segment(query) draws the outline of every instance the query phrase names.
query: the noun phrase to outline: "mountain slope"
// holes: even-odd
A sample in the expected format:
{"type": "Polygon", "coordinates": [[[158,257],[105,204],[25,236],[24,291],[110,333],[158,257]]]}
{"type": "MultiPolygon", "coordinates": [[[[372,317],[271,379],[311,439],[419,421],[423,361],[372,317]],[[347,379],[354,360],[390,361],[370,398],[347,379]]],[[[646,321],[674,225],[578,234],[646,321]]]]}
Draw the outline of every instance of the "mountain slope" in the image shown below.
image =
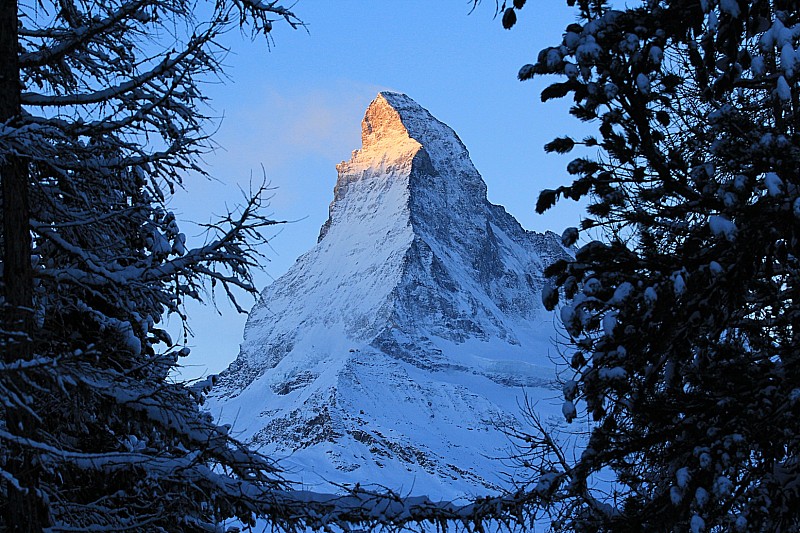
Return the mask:
{"type": "Polygon", "coordinates": [[[329,218],[322,228],[318,244],[262,293],[248,320],[239,356],[223,374],[210,399],[210,410],[233,424],[243,437],[296,468],[303,482],[378,483],[402,491],[445,498],[497,488],[502,482],[500,457],[509,456],[510,443],[495,425],[515,425],[523,386],[547,416],[559,409],[546,399],[559,397],[554,385],[552,319],[540,305],[543,266],[566,253],[555,235],[527,232],[501,207],[487,202],[485,185],[456,134],[406,95],[383,92],[370,104],[362,124],[362,148],[340,165],[329,218]]]}

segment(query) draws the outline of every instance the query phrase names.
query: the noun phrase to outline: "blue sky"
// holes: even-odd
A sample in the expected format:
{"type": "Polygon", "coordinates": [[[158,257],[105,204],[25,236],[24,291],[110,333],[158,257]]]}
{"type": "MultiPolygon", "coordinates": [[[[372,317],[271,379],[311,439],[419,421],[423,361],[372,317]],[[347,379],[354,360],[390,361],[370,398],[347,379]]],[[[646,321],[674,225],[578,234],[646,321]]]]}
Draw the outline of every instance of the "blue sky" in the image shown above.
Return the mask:
{"type": "MultiPolygon", "coordinates": [[[[224,44],[230,47],[226,83],[208,83],[206,94],[211,98],[212,113],[221,117],[214,139],[221,147],[203,158],[214,180],[187,179],[186,192],[178,194],[171,204],[190,239],[198,231],[189,221],[203,222],[241,199],[239,187],[247,189],[250,181],[259,182],[263,172],[274,188],[270,210],[274,218],[294,221],[273,232],[265,271],[256,275],[260,289],[285,272],[297,257],[315,245],[320,226],[325,222],[336,178],[335,164],[350,157],[351,151],[360,147],[360,123],[367,105],[381,89],[406,93],[458,133],[487,184],[490,202],[502,205],[528,229],[560,231],[579,222],[580,207],[566,202],[545,215],[536,215],[533,210],[538,191],[565,182],[567,157],[544,153],[542,146],[554,137],[575,132],[577,123],[568,116],[565,102],[541,103],[539,95],[547,80],[520,83],[515,76],[522,64],[533,62],[541,48],[559,43],[563,30],[575,16],[562,0],[531,0],[520,13],[518,26],[507,32],[494,16],[494,1],[487,0],[470,14],[470,0],[300,0],[292,9],[307,23],[307,31],[276,24],[269,50],[262,38],[252,42],[237,31],[226,35],[224,44]]],[[[225,302],[218,302],[222,316],[211,307],[189,306],[193,336],[188,342],[193,354],[184,360],[183,377],[192,378],[221,371],[237,356],[246,317],[238,314],[225,302]]],[[[255,301],[246,295],[240,301],[248,309],[255,301]]]]}

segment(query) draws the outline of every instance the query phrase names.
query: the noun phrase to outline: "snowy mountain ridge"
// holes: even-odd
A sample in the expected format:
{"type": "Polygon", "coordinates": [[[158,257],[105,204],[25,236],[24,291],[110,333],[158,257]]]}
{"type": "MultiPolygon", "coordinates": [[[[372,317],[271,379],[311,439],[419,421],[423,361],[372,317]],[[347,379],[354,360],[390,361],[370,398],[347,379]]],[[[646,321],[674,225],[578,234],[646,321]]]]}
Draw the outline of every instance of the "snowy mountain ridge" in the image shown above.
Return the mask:
{"type": "Polygon", "coordinates": [[[510,455],[510,444],[497,426],[516,425],[523,388],[547,416],[560,411],[553,364],[553,321],[539,303],[545,265],[566,254],[556,234],[527,232],[501,207],[488,203],[485,184],[456,133],[404,94],[383,92],[369,105],[362,124],[362,146],[349,161],[340,163],[329,219],[322,227],[318,244],[262,293],[247,322],[239,356],[222,375],[210,398],[210,412],[233,424],[242,437],[297,471],[302,483],[377,483],[397,490],[447,499],[498,488],[504,483],[500,458],[510,455]]]}

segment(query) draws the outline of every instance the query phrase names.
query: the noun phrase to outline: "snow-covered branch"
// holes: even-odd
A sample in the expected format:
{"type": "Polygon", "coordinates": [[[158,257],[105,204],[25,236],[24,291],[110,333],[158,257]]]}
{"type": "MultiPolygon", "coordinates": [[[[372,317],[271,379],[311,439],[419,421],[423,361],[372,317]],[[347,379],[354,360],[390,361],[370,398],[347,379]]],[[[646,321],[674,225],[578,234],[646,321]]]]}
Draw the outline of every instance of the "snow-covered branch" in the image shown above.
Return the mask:
{"type": "MultiPolygon", "coordinates": [[[[13,176],[21,188],[12,195],[23,227],[15,235],[31,236],[29,246],[19,246],[18,263],[32,266],[31,275],[18,283],[29,295],[22,306],[30,320],[4,320],[0,335],[4,355],[0,371],[0,529],[115,530],[173,530],[177,527],[215,530],[223,520],[234,516],[247,523],[259,512],[255,503],[243,497],[243,488],[254,493],[288,489],[273,462],[237,442],[198,409],[199,393],[169,381],[170,371],[189,350],[177,348],[159,325],[167,313],[180,313],[185,298],[199,298],[206,282],[221,284],[230,295],[233,287],[254,291],[250,270],[260,263],[261,229],[273,223],[261,211],[265,187],[253,193],[240,213],[228,215],[211,229],[208,242],[193,248],[166,207],[169,195],[190,171],[206,175],[197,157],[211,147],[200,82],[220,75],[223,50],[214,40],[239,22],[262,34],[269,32],[274,18],[295,27],[301,23],[279,3],[201,2],[202,8],[182,0],[47,1],[18,4],[18,12],[2,10],[0,40],[13,37],[0,51],[0,88],[0,151],[5,185],[13,176]]],[[[3,300],[9,283],[21,280],[4,267],[3,300]]],[[[299,519],[287,519],[280,523],[291,530],[299,519]]]]}

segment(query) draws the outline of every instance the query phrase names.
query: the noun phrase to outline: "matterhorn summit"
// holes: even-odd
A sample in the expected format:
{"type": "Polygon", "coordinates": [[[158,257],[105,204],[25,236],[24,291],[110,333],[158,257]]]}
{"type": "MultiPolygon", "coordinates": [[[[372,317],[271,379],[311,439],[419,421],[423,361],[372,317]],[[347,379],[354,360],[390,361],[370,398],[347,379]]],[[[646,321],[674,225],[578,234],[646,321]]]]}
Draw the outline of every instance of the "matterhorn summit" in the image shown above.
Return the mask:
{"type": "Polygon", "coordinates": [[[520,426],[520,406],[526,395],[547,419],[560,412],[559,391],[555,384],[554,320],[539,303],[545,265],[567,254],[556,234],[527,232],[502,207],[488,203],[485,184],[456,133],[404,94],[381,92],[369,106],[362,123],[362,147],[337,166],[338,175],[328,221],[322,227],[317,245],[263,292],[248,318],[239,356],[221,376],[209,400],[209,409],[242,438],[283,463],[293,478],[311,489],[330,488],[326,483],[380,485],[404,494],[450,499],[466,494],[483,494],[503,487],[513,445],[499,428],[520,426]]]}

